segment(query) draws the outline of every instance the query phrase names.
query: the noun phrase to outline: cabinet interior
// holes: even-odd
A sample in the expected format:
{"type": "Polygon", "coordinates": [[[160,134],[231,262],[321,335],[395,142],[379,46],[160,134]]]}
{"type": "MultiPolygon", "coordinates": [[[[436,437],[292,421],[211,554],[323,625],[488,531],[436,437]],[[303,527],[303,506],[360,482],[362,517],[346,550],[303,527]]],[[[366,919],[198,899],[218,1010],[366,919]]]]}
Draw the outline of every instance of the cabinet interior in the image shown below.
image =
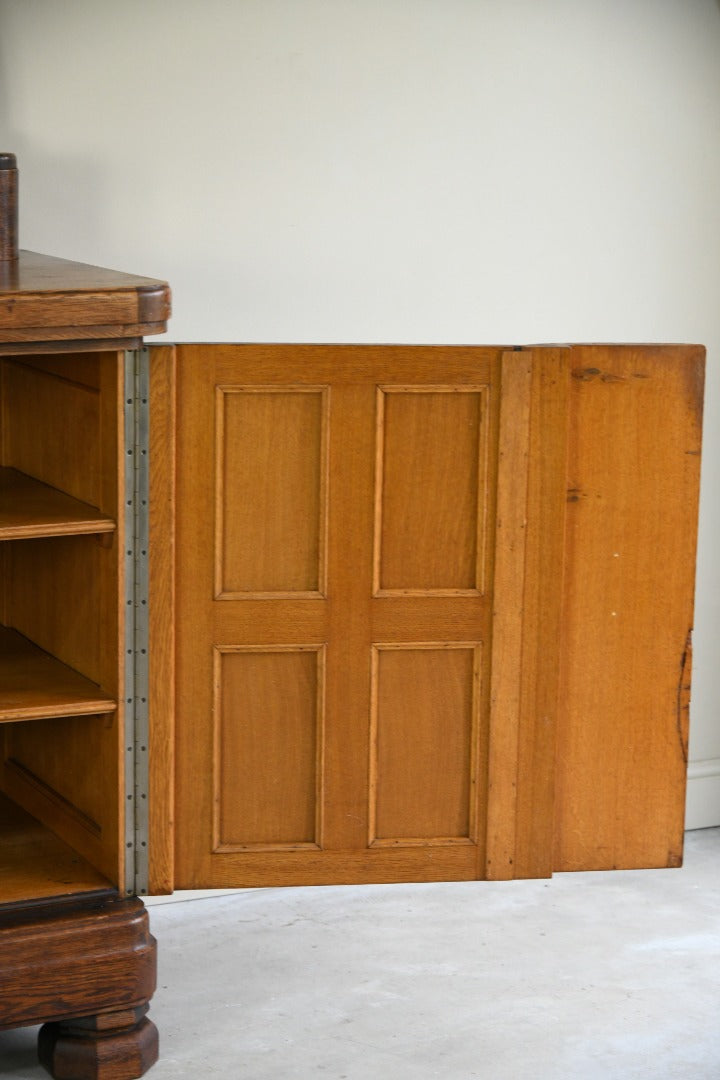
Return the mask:
{"type": "Polygon", "coordinates": [[[123,503],[122,464],[123,353],[107,352],[3,358],[0,364],[0,739],[2,750],[0,777],[0,900],[14,901],[117,887],[122,853],[122,595],[123,503]]]}

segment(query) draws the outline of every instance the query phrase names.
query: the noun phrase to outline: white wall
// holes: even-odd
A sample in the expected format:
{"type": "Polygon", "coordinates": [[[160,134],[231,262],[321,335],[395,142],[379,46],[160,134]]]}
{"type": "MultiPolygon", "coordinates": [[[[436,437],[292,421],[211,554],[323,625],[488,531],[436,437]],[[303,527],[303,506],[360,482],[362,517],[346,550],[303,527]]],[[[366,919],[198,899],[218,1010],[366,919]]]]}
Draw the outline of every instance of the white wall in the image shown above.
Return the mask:
{"type": "Polygon", "coordinates": [[[717,557],[720,513],[720,9],[714,0],[113,0],[0,0],[0,147],[20,155],[22,246],[169,279],[176,299],[170,339],[527,343],[535,341],[634,340],[703,342],[709,353],[688,824],[720,824],[720,561],[717,557]]]}

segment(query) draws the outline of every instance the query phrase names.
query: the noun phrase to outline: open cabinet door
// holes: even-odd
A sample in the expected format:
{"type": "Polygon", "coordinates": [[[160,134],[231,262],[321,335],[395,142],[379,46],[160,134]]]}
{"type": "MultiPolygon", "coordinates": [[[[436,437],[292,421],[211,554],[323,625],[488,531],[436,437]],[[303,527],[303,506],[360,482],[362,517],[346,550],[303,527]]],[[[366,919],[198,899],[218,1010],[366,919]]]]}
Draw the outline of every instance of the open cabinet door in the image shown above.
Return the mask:
{"type": "MultiPolygon", "coordinates": [[[[158,736],[151,810],[173,818],[166,774],[173,749],[176,757],[174,885],[187,888],[512,877],[551,873],[554,730],[565,488],[567,349],[505,350],[499,348],[273,345],[185,345],[153,350],[155,379],[166,388],[177,372],[177,417],[162,405],[154,431],[177,432],[176,480],[175,699],[155,703],[166,717],[175,712],[175,738],[158,736]]],[[[170,475],[165,438],[156,483],[156,521],[167,511],[170,475]]],[[[160,668],[171,651],[162,608],[153,615],[160,668]]],[[[170,851],[155,856],[155,890],[172,884],[170,851]]],[[[168,534],[150,544],[159,577],[169,572],[168,534]]]]}
{"type": "Polygon", "coordinates": [[[682,859],[704,349],[696,346],[579,346],[524,349],[281,345],[194,345],[154,349],[151,530],[151,889],[539,876],[569,870],[678,866],[682,859]]]}

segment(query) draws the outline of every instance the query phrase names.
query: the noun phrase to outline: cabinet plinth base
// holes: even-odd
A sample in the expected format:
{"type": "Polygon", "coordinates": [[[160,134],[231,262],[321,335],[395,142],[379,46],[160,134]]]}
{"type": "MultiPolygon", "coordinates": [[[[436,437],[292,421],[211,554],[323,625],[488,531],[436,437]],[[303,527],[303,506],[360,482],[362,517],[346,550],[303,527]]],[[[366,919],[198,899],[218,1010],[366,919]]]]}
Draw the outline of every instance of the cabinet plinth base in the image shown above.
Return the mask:
{"type": "Polygon", "coordinates": [[[157,1060],[158,1038],[155,1026],[144,1017],[156,984],[156,943],[149,931],[147,911],[138,899],[120,900],[116,895],[99,899],[22,907],[13,905],[0,906],[0,1029],[43,1024],[39,1040],[40,1061],[56,1080],[136,1080],[157,1060]]]}
{"type": "Polygon", "coordinates": [[[136,1009],[98,1015],[75,1021],[45,1024],[40,1030],[38,1043],[39,1061],[56,1080],[138,1080],[158,1059],[158,1034],[155,1025],[144,1017],[148,1006],[143,1006],[136,1009]]]}

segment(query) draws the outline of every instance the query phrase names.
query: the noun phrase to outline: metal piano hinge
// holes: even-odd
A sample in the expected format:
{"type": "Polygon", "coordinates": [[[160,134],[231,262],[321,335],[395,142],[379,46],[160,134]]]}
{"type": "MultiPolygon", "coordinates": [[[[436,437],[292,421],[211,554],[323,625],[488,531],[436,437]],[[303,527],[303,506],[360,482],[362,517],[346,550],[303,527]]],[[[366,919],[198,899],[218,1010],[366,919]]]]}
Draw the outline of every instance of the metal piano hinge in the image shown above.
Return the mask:
{"type": "Polygon", "coordinates": [[[149,457],[149,352],[147,347],[125,353],[125,389],[124,404],[125,426],[125,670],[125,895],[144,894],[148,889],[149,756],[148,751],[149,723],[148,707],[149,685],[148,652],[149,625],[148,618],[149,457]]]}

